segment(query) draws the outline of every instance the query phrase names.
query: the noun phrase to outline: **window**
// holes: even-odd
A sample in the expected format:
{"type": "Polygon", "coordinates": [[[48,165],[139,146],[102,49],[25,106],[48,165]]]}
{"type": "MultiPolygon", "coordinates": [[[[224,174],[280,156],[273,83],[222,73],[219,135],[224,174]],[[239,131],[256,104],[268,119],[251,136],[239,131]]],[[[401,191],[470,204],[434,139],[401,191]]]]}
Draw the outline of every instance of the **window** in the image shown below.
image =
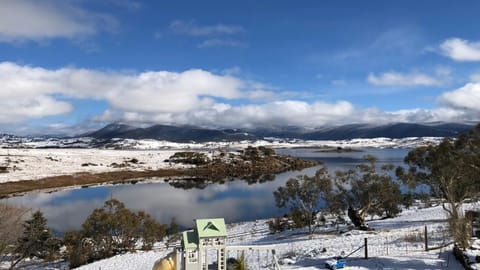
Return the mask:
{"type": "Polygon", "coordinates": [[[213,244],[212,239],[208,238],[204,238],[206,239],[202,239],[202,246],[212,246],[213,244]]]}
{"type": "Polygon", "coordinates": [[[219,246],[220,245],[224,245],[224,239],[222,238],[216,238],[215,241],[215,245],[219,246]]]}
{"type": "Polygon", "coordinates": [[[196,263],[197,261],[197,252],[196,250],[192,250],[187,252],[188,260],[189,263],[196,263]]]}

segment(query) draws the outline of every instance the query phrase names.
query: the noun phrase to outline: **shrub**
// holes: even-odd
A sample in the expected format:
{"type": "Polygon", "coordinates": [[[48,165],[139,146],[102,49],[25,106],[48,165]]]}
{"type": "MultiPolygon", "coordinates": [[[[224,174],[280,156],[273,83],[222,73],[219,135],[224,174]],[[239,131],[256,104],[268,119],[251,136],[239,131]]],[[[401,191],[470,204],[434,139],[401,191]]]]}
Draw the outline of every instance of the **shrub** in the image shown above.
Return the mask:
{"type": "Polygon", "coordinates": [[[95,259],[94,248],[93,243],[87,239],[82,236],[81,232],[77,231],[70,231],[65,233],[64,240],[65,245],[67,250],[66,251],[66,259],[68,260],[70,268],[74,268],[91,262],[95,259]]]}
{"type": "Polygon", "coordinates": [[[272,220],[270,220],[267,222],[269,229],[269,230],[271,233],[275,233],[284,231],[288,229],[288,220],[280,217],[276,217],[272,220]]]}
{"type": "Polygon", "coordinates": [[[65,244],[67,248],[66,258],[69,262],[71,267],[76,267],[97,260],[109,257],[121,253],[135,250],[139,242],[143,250],[150,250],[155,242],[162,240],[166,234],[167,226],[161,224],[156,221],[149,215],[142,211],[136,214],[125,207],[123,203],[115,199],[111,199],[105,202],[103,208],[95,209],[87,218],[82,226],[82,230],[68,232],[65,236],[65,244]]]}
{"type": "Polygon", "coordinates": [[[245,255],[243,251],[239,257],[238,257],[236,261],[233,265],[232,268],[234,270],[248,270],[248,264],[247,266],[245,255]]]}
{"type": "Polygon", "coordinates": [[[167,160],[168,162],[179,163],[195,165],[204,165],[210,162],[210,160],[206,154],[205,153],[195,152],[178,152],[173,155],[167,160]]]}

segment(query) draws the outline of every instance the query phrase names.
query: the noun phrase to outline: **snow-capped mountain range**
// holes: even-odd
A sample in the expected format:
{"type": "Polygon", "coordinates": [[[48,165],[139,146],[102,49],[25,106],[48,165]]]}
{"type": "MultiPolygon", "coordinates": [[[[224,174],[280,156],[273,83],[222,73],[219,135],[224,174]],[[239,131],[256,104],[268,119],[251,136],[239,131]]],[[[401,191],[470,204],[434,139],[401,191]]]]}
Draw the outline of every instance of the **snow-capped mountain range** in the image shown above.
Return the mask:
{"type": "Polygon", "coordinates": [[[174,126],[156,125],[145,128],[140,128],[118,123],[113,123],[95,131],[72,137],[37,137],[0,134],[0,147],[7,148],[99,148],[122,149],[198,149],[228,147],[242,147],[248,145],[262,145],[272,147],[357,147],[408,148],[429,143],[436,143],[445,137],[455,137],[473,127],[467,124],[440,123],[430,124],[417,124],[401,123],[378,126],[360,124],[335,127],[327,127],[320,129],[311,129],[287,127],[251,130],[230,129],[218,130],[187,126],[178,127],[174,126]]]}

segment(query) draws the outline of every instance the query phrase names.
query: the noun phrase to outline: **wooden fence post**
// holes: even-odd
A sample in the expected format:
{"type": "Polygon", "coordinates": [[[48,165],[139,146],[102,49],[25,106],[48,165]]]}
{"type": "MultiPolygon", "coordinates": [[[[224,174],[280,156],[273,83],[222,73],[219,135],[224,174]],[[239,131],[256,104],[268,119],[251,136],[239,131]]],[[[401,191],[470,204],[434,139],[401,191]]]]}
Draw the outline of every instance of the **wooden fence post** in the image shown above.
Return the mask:
{"type": "Polygon", "coordinates": [[[365,259],[368,259],[368,242],[367,238],[364,238],[364,245],[365,255],[365,259]]]}
{"type": "Polygon", "coordinates": [[[425,225],[424,230],[424,239],[425,247],[425,251],[428,251],[428,236],[427,229],[427,225],[425,225]]]}

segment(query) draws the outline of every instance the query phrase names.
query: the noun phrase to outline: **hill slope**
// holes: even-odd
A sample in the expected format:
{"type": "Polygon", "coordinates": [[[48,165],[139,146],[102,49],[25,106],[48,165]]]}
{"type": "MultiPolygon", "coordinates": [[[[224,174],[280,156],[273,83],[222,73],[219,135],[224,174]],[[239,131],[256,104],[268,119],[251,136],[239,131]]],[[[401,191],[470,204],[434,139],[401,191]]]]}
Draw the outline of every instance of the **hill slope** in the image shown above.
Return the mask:
{"type": "Polygon", "coordinates": [[[251,140],[257,139],[257,137],[248,133],[235,130],[217,130],[186,126],[180,126],[180,127],[164,125],[156,125],[145,128],[137,128],[122,124],[110,124],[96,131],[81,135],[100,139],[110,139],[114,138],[133,139],[150,139],[163,140],[177,142],[189,142],[194,141],[198,142],[215,141],[228,141],[251,140]]]}

